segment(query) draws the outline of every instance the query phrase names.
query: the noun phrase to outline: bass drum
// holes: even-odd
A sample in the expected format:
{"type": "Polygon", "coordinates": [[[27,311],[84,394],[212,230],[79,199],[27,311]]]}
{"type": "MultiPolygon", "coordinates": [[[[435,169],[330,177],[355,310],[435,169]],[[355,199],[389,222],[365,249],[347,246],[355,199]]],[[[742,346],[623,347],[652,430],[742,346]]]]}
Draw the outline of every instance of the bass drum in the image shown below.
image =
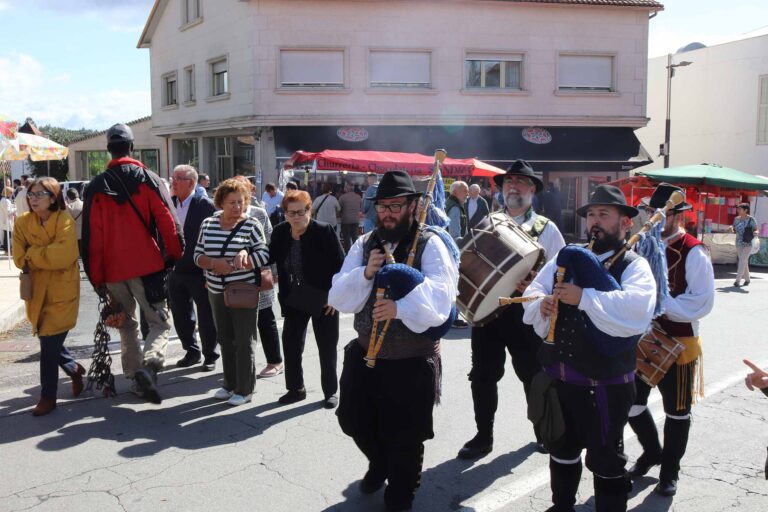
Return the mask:
{"type": "Polygon", "coordinates": [[[480,222],[459,242],[461,258],[460,264],[459,291],[457,302],[458,309],[470,324],[477,326],[481,326],[495,318],[504,306],[499,306],[499,297],[506,297],[514,293],[518,283],[524,279],[532,270],[538,270],[544,261],[544,251],[541,245],[536,242],[518,225],[504,214],[496,213],[480,222]]]}

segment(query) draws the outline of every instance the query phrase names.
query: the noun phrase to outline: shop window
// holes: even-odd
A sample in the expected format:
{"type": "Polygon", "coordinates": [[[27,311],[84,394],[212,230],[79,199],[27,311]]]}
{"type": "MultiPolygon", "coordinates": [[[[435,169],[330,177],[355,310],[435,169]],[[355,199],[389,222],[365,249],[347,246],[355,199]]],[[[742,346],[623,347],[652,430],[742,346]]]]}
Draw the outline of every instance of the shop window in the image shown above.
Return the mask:
{"type": "Polygon", "coordinates": [[[759,76],[759,106],[758,119],[757,144],[768,144],[768,75],[759,76]]]}
{"type": "Polygon", "coordinates": [[[522,70],[523,56],[519,54],[495,54],[469,53],[466,58],[465,65],[466,78],[465,83],[467,88],[501,89],[522,90],[522,70]]]}
{"type": "Polygon", "coordinates": [[[406,87],[427,88],[431,87],[431,51],[404,51],[372,50],[369,55],[369,73],[370,87],[406,87]]]}
{"type": "Polygon", "coordinates": [[[164,106],[173,106],[177,105],[177,76],[176,72],[163,75],[162,79],[163,83],[162,104],[164,106]]]}
{"type": "Polygon", "coordinates": [[[157,173],[159,170],[159,151],[156,149],[143,149],[139,150],[133,150],[131,157],[140,161],[149,169],[157,173]]]}
{"type": "Polygon", "coordinates": [[[558,90],[563,91],[604,92],[611,92],[615,90],[614,79],[614,66],[615,58],[611,55],[560,54],[558,62],[558,90]]]}
{"type": "Polygon", "coordinates": [[[196,168],[198,168],[199,159],[198,144],[198,139],[194,138],[188,139],[177,139],[172,142],[174,158],[173,156],[174,165],[183,165],[181,164],[191,165],[196,168]]]}
{"type": "Polygon", "coordinates": [[[281,49],[279,63],[280,87],[288,88],[293,87],[331,87],[340,88],[344,86],[344,65],[345,55],[343,49],[310,49],[306,50],[286,49],[281,49]]]}

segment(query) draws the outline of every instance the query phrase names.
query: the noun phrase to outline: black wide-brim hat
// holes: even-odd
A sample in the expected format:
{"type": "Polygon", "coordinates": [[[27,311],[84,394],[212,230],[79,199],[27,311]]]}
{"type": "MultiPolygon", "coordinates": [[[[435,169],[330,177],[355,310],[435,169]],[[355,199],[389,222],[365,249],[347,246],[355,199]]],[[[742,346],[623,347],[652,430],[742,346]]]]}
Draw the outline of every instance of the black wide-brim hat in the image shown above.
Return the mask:
{"type": "Polygon", "coordinates": [[[539,177],[535,175],[532,167],[526,160],[516,160],[513,164],[509,166],[505,174],[498,174],[493,177],[495,184],[501,189],[503,186],[504,177],[509,176],[523,176],[529,178],[534,182],[536,189],[536,194],[542,191],[544,187],[543,182],[539,177]]]}
{"type": "MultiPolygon", "coordinates": [[[[660,183],[651,196],[649,203],[649,207],[657,209],[666,207],[666,203],[674,192],[681,192],[685,197],[685,192],[682,188],[666,183],[660,183]]],[[[671,211],[676,212],[681,212],[693,209],[691,204],[684,201],[674,207],[671,211]]]]}
{"type": "Polygon", "coordinates": [[[405,171],[399,170],[386,172],[379,183],[376,193],[375,201],[394,198],[416,196],[422,195],[415,189],[412,179],[405,171]]]}
{"type": "Polygon", "coordinates": [[[591,195],[588,203],[575,211],[580,217],[586,217],[588,208],[594,206],[612,206],[617,208],[625,215],[633,219],[640,212],[635,208],[627,205],[625,196],[619,188],[611,185],[599,185],[591,195]]]}

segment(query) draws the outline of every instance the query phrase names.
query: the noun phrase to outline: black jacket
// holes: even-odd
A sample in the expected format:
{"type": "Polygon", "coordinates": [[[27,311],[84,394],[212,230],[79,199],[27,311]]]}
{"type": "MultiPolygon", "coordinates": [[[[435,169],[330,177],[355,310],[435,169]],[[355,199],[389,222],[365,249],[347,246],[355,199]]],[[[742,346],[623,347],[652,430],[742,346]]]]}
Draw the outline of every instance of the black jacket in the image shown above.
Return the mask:
{"type": "MultiPolygon", "coordinates": [[[[307,231],[300,237],[301,245],[302,266],[305,282],[314,287],[327,291],[331,288],[333,276],[340,271],[344,260],[344,253],[342,247],[333,227],[326,223],[311,219],[307,231]]],[[[269,246],[270,258],[270,264],[276,264],[279,279],[278,298],[282,309],[285,309],[284,302],[291,290],[291,281],[286,263],[289,256],[292,239],[290,224],[283,221],[274,228],[269,246]]]]}
{"type": "MultiPolygon", "coordinates": [[[[193,257],[199,235],[200,228],[203,221],[214,214],[215,210],[213,202],[206,196],[197,196],[193,195],[190,202],[186,218],[183,227],[184,239],[187,241],[182,258],[176,264],[174,270],[185,272],[198,272],[202,273],[202,269],[196,266],[193,257]]],[[[172,200],[177,209],[179,204],[178,198],[174,196],[172,200]]]]}

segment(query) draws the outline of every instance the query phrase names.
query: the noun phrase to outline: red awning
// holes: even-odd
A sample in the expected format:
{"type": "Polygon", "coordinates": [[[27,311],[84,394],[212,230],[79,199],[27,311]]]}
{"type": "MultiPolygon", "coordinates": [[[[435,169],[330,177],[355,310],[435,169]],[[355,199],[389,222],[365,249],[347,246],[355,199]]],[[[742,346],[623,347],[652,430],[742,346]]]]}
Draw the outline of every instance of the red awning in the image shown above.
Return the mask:
{"type": "MultiPolygon", "coordinates": [[[[383,174],[392,170],[404,170],[413,176],[428,176],[433,172],[434,157],[415,153],[408,153],[369,151],[326,150],[316,153],[301,151],[296,151],[285,163],[284,167],[290,169],[316,162],[317,170],[334,170],[383,174]]],[[[490,177],[505,173],[502,169],[473,158],[463,159],[446,158],[442,165],[443,176],[457,177],[461,176],[490,177]]]]}

